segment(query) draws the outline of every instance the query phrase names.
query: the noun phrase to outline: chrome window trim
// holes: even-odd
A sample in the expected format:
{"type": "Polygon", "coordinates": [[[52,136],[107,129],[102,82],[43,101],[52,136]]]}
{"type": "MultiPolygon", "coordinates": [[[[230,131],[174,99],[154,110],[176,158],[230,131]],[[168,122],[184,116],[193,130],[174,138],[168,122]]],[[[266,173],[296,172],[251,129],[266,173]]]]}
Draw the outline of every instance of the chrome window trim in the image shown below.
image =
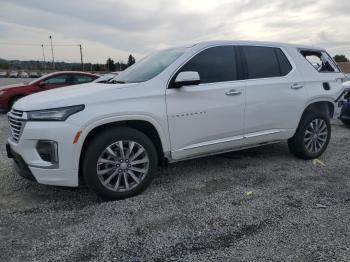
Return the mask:
{"type": "Polygon", "coordinates": [[[243,43],[236,44],[232,44],[226,43],[228,44],[217,44],[204,47],[199,50],[182,63],[181,65],[177,67],[171,75],[167,82],[167,89],[172,89],[170,86],[170,82],[172,78],[176,75],[181,68],[195,56],[199,54],[201,52],[213,47],[229,46],[236,47],[248,46],[255,47],[263,47],[276,48],[281,50],[288,60],[292,67],[292,69],[289,73],[284,76],[270,77],[265,78],[243,79],[228,81],[215,82],[207,83],[203,83],[196,86],[198,86],[215,84],[226,83],[234,83],[244,81],[266,80],[273,79],[281,79],[289,77],[290,75],[296,71],[296,66],[290,55],[286,52],[284,47],[278,46],[259,44],[241,44],[243,43]]]}

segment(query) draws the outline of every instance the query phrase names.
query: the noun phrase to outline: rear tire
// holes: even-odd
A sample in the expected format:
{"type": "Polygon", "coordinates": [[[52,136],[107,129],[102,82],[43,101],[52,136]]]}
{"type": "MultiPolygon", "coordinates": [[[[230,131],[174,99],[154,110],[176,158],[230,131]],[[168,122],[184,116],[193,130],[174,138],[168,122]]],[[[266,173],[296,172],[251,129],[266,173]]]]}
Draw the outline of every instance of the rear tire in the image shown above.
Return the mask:
{"type": "Polygon", "coordinates": [[[82,169],[84,178],[87,186],[104,199],[111,200],[118,200],[134,196],[145,190],[152,180],[156,171],[158,164],[157,150],[152,142],[146,135],[139,131],[131,128],[123,127],[115,127],[102,132],[96,135],[88,145],[85,152],[82,169]]]}
{"type": "Polygon", "coordinates": [[[331,127],[329,117],[322,113],[309,111],[304,114],[294,135],[288,142],[289,149],[293,154],[299,158],[307,160],[316,158],[322,155],[326,149],[329,143],[331,135],[331,127]]]}

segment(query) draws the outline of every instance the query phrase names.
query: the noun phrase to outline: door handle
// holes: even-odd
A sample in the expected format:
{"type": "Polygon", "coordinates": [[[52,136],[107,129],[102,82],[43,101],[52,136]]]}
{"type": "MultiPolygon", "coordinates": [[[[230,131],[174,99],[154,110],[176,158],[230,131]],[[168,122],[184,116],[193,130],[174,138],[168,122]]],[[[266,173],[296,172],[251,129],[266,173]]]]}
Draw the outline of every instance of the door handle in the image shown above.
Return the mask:
{"type": "Polygon", "coordinates": [[[240,95],[243,93],[240,91],[238,91],[234,89],[229,90],[231,91],[226,92],[227,97],[228,96],[233,96],[240,95]]]}
{"type": "Polygon", "coordinates": [[[292,85],[291,88],[296,90],[299,89],[303,88],[303,85],[296,83],[292,85]]]}

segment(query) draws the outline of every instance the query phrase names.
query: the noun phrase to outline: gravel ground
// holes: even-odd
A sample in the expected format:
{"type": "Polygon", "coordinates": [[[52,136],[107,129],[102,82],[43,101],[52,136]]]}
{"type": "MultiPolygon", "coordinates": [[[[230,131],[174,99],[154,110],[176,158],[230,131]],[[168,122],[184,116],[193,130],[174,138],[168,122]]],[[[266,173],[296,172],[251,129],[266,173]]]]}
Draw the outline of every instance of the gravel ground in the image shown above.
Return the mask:
{"type": "Polygon", "coordinates": [[[0,138],[1,143],[0,162],[0,261],[227,261],[350,261],[350,175],[349,171],[350,149],[350,131],[336,120],[333,124],[333,136],[329,147],[321,159],[327,166],[315,165],[310,161],[299,160],[291,156],[285,143],[174,164],[162,170],[152,184],[143,194],[127,200],[112,202],[104,202],[85,188],[69,189],[39,185],[26,180],[14,174],[11,161],[6,158],[4,142],[9,133],[4,115],[0,115],[0,138]]]}

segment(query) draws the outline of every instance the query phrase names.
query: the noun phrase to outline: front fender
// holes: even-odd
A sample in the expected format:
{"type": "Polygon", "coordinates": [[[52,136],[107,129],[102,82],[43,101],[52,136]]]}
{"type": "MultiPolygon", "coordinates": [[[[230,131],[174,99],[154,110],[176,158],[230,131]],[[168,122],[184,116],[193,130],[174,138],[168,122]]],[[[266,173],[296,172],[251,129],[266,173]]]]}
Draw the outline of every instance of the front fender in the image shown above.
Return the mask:
{"type": "Polygon", "coordinates": [[[145,121],[153,125],[158,133],[161,141],[164,152],[170,151],[170,144],[167,139],[168,137],[160,124],[156,120],[149,116],[145,115],[125,115],[121,116],[111,116],[105,117],[101,119],[89,121],[90,122],[84,125],[80,128],[82,132],[78,141],[75,146],[75,155],[74,168],[76,171],[79,167],[79,163],[82,149],[85,141],[90,132],[96,128],[103,125],[107,124],[120,122],[125,121],[136,120],[145,121]]]}

